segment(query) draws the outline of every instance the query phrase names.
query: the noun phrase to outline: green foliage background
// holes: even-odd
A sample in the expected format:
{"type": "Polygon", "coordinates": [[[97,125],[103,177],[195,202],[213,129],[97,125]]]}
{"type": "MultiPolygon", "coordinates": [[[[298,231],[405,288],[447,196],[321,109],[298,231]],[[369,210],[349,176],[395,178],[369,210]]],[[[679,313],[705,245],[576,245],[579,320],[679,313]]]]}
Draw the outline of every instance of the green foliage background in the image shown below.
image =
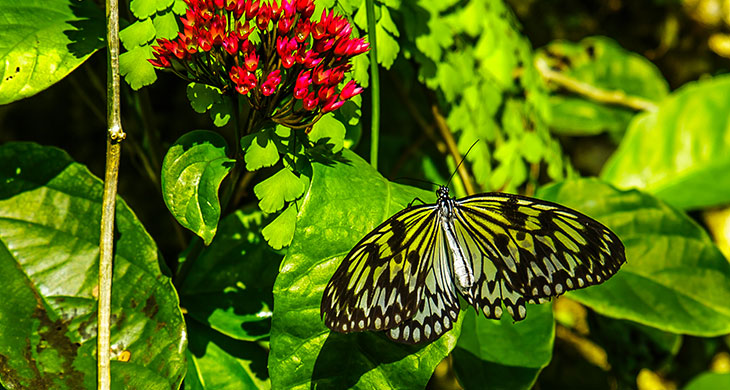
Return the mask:
{"type": "MultiPolygon", "coordinates": [[[[728,53],[716,44],[730,27],[730,4],[721,1],[717,15],[707,10],[711,0],[622,1],[374,0],[381,85],[325,117],[305,136],[312,148],[297,147],[300,134],[276,125],[235,140],[237,106],[217,89],[157,73],[148,62],[155,39],[175,37],[186,4],[181,0],[133,0],[123,3],[122,59],[125,140],[118,205],[112,332],[114,389],[291,389],[295,388],[510,389],[725,388],[730,380],[730,265],[727,259],[728,234],[707,217],[730,204],[730,162],[728,53]],[[551,304],[529,306],[526,321],[488,320],[464,309],[454,330],[429,345],[402,346],[375,332],[346,335],[330,333],[318,316],[322,290],[342,258],[366,232],[417,198],[432,202],[434,192],[403,184],[402,177],[446,184],[460,159],[477,140],[465,163],[476,191],[517,192],[564,204],[596,218],[616,232],[625,244],[628,261],[616,276],[599,286],[570,293],[551,304]],[[382,104],[378,171],[369,166],[371,93],[380,93],[382,104]],[[236,163],[237,144],[243,157],[236,163]]],[[[104,5],[92,0],[0,1],[0,127],[0,289],[0,388],[95,389],[95,291],[105,127],[104,5]]],[[[315,16],[325,7],[349,17],[360,35],[369,33],[364,0],[320,0],[315,16]]],[[[366,87],[369,83],[369,58],[358,56],[351,76],[366,87]]],[[[465,196],[469,184],[458,174],[451,182],[455,195],[465,196]]]]}

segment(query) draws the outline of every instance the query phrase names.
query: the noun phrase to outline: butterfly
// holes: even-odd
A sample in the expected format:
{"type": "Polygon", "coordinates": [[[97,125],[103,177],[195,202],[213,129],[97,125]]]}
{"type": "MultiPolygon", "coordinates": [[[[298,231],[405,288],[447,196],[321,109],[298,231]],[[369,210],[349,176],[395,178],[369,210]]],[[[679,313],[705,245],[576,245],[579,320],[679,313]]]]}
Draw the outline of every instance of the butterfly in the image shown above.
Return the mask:
{"type": "Polygon", "coordinates": [[[500,319],[504,308],[516,322],[526,317],[526,303],[543,303],[568,291],[601,283],[616,273],[625,261],[624,246],[618,237],[601,223],[579,212],[552,202],[506,193],[486,193],[458,199],[450,197],[448,187],[442,186],[437,190],[437,203],[410,206],[393,215],[361,239],[344,258],[325,288],[321,303],[320,312],[326,326],[336,332],[347,333],[366,330],[383,331],[394,341],[410,344],[433,341],[452,328],[460,311],[459,294],[471,305],[490,319],[500,319]]]}

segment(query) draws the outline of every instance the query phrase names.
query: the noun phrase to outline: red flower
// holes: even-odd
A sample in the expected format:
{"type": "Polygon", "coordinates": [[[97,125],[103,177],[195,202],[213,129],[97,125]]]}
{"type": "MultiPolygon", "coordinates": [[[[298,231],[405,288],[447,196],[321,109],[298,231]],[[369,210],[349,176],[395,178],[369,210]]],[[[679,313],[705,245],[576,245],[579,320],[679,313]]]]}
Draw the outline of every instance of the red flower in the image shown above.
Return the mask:
{"type": "Polygon", "coordinates": [[[259,7],[260,5],[258,0],[253,0],[255,1],[247,1],[246,12],[246,18],[250,20],[257,16],[257,15],[259,11],[259,7]]]}
{"type": "Polygon", "coordinates": [[[306,96],[303,100],[303,106],[306,110],[311,111],[313,111],[317,106],[319,101],[314,92],[310,92],[310,94],[306,96]]]}
{"type": "Polygon", "coordinates": [[[297,42],[303,43],[309,37],[311,28],[311,22],[306,19],[300,19],[296,25],[295,32],[294,36],[297,42]]]}
{"type": "Polygon", "coordinates": [[[266,3],[260,6],[256,20],[257,27],[261,30],[267,30],[269,22],[271,18],[272,11],[270,6],[266,3]]]}
{"type": "Polygon", "coordinates": [[[238,51],[239,45],[239,39],[238,35],[235,31],[223,39],[222,44],[223,48],[231,55],[235,55],[238,51]]]}
{"type": "Polygon", "coordinates": [[[281,81],[280,72],[279,70],[275,70],[269,74],[266,80],[261,87],[262,94],[265,96],[269,96],[275,93],[277,88],[281,81]]]}
{"type": "Polygon", "coordinates": [[[244,64],[247,70],[251,72],[253,72],[257,69],[259,61],[259,57],[253,49],[249,49],[251,50],[245,55],[244,60],[244,64]]]}

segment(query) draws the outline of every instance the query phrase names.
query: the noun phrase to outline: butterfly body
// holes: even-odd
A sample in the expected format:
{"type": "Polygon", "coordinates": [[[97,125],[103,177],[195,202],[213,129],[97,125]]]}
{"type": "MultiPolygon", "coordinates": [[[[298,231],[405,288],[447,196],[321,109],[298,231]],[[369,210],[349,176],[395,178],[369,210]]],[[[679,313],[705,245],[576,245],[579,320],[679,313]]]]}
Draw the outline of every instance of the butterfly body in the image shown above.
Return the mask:
{"type": "Polygon", "coordinates": [[[453,327],[460,311],[458,294],[488,318],[500,319],[504,307],[516,321],[526,317],[525,303],[542,303],[569,290],[600,283],[614,274],[625,260],[624,248],[617,236],[600,223],[578,212],[554,203],[521,196],[501,193],[488,193],[460,199],[450,198],[447,187],[439,187],[437,203],[407,207],[388,219],[364,237],[345,257],[325,289],[320,310],[326,325],[332,330],[345,333],[366,330],[387,331],[387,336],[398,342],[415,343],[434,340],[453,327]]]}

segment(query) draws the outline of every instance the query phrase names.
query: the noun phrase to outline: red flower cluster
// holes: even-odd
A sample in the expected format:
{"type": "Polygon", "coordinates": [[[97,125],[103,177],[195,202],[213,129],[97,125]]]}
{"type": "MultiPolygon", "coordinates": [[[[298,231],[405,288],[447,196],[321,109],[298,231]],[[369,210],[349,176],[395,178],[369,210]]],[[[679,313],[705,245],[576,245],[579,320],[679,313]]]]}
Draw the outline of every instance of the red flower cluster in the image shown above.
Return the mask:
{"type": "Polygon", "coordinates": [[[361,93],[363,89],[350,80],[340,91],[339,87],[351,67],[350,61],[353,56],[366,52],[370,45],[362,38],[351,38],[352,27],[345,18],[325,10],[319,21],[310,20],[315,8],[313,0],[286,0],[267,2],[256,0],[185,0],[189,10],[181,19],[184,29],[175,40],[159,39],[154,47],[154,58],[149,60],[154,66],[171,69],[186,78],[220,87],[224,91],[234,90],[247,97],[254,108],[267,111],[265,115],[276,122],[295,127],[310,125],[322,114],[338,109],[348,99],[361,93]]]}

